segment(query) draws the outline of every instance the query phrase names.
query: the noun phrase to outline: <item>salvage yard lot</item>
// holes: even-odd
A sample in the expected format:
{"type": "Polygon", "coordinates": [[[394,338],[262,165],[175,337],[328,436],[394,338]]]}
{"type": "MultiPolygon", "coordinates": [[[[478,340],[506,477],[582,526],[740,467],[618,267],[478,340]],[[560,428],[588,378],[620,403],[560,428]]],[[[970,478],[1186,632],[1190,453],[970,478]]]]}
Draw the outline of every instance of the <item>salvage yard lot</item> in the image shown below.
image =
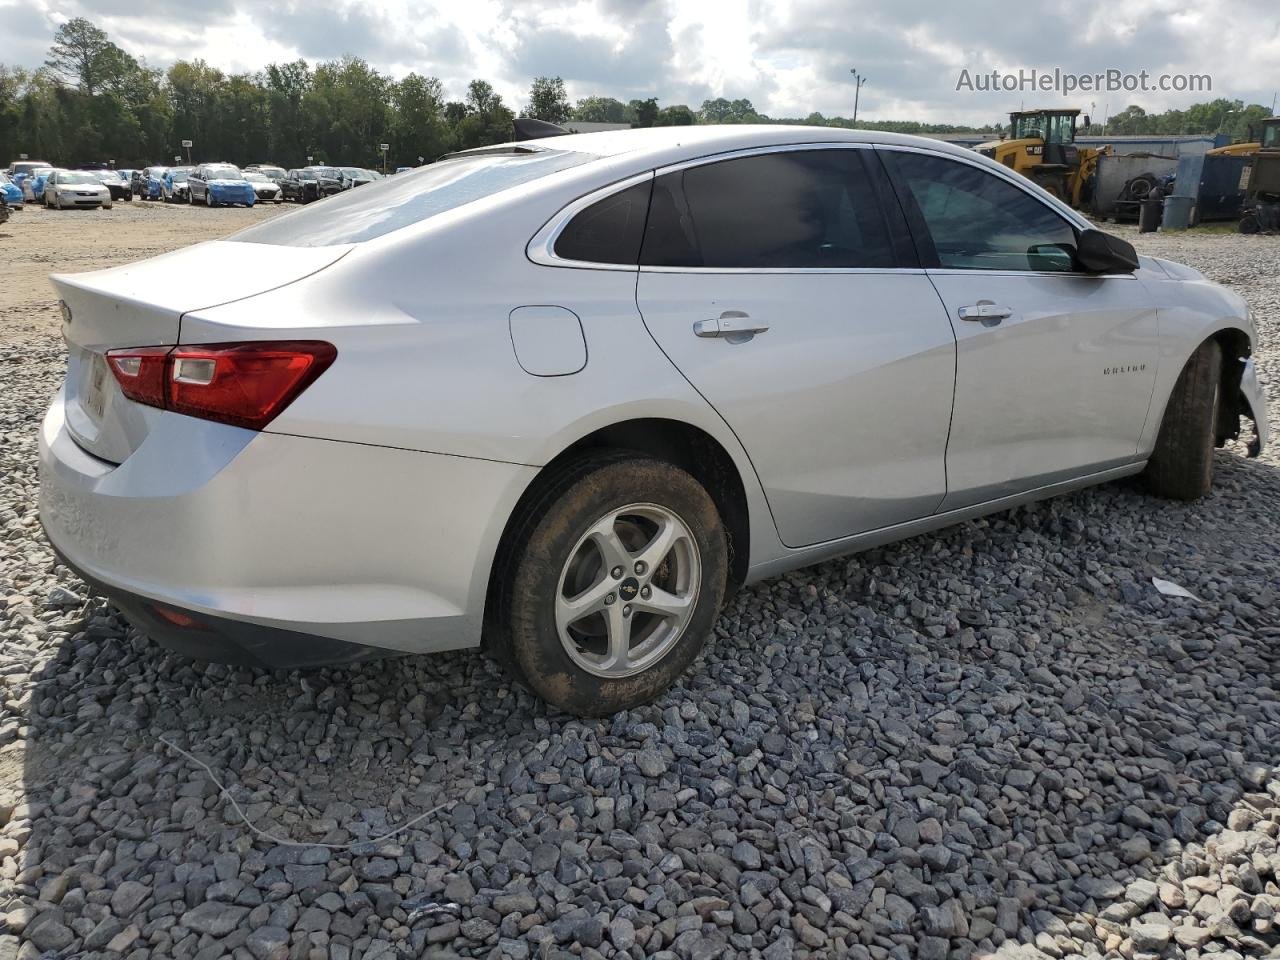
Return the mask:
{"type": "MultiPolygon", "coordinates": [[[[654,706],[591,722],[554,714],[477,652],[394,660],[347,669],[274,673],[193,663],[155,648],[55,560],[37,522],[36,427],[65,369],[55,301],[44,275],[121,263],[220,235],[281,210],[213,210],[134,203],[103,211],[24,211],[0,228],[0,928],[0,960],[16,955],[292,958],[422,956],[784,956],[921,957],[1072,954],[1280,956],[1280,612],[1280,462],[1275,445],[1254,462],[1236,445],[1219,455],[1214,495],[1191,506],[1151,500],[1131,482],[1107,485],[788,575],[741,591],[721,616],[710,651],[684,681],[654,706]],[[1151,577],[1176,581],[1199,601],[1161,596],[1151,577]]],[[[1280,239],[1192,233],[1144,236],[1118,228],[1144,252],[1187,262],[1245,296],[1261,328],[1260,372],[1275,412],[1280,405],[1280,239]]]]}

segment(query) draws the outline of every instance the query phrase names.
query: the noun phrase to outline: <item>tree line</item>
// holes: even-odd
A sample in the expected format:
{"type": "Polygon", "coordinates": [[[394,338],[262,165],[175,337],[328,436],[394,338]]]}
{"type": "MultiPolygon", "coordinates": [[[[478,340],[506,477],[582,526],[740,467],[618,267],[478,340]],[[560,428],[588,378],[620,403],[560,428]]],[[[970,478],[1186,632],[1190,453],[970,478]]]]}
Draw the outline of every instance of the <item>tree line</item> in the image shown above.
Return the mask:
{"type": "MultiPolygon", "coordinates": [[[[126,168],[186,155],[181,140],[193,141],[192,159],[219,159],[242,163],[270,161],[293,167],[307,162],[377,166],[381,161],[379,144],[389,143],[388,161],[394,166],[433,160],[448,152],[510,140],[514,113],[487,80],[472,80],[463,100],[447,100],[439,79],[414,72],[396,80],[353,55],[312,65],[303,60],[270,65],[255,73],[227,74],[200,59],[178,61],[165,70],[154,69],[116,45],[103,30],[84,18],[75,18],[57,29],[45,66],[32,71],[0,64],[0,161],[22,155],[70,164],[111,161],[126,168]]],[[[656,98],[623,100],[591,95],[571,104],[561,77],[534,78],[520,114],[557,123],[573,120],[630,124],[638,127],[723,123],[800,123],[852,128],[850,118],[812,113],[802,118],[771,118],[757,111],[749,99],[709,98],[696,109],[684,104],[661,105],[656,98]]],[[[1263,107],[1222,99],[1181,110],[1149,115],[1135,105],[1111,117],[1102,133],[1230,133],[1242,139],[1249,123],[1270,112],[1263,107]]],[[[861,121],[859,128],[914,134],[975,132],[995,136],[1004,130],[999,123],[981,127],[900,121],[861,121]]]]}

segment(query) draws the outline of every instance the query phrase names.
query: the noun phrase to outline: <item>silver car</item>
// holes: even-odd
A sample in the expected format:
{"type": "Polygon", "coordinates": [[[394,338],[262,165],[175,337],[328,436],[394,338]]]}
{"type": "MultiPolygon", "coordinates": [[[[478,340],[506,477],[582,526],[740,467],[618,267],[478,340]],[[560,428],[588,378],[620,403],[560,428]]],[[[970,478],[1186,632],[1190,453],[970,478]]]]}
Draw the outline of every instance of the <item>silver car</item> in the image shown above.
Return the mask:
{"type": "Polygon", "coordinates": [[[93,171],[65,170],[55,169],[49,174],[44,186],[43,199],[46,208],[61,210],[80,207],[101,207],[107,210],[113,206],[109,189],[102,181],[100,173],[93,171]]]}
{"type": "Polygon", "coordinates": [[[113,270],[52,277],[63,308],[70,370],[42,425],[40,515],[54,547],[144,630],[179,651],[269,665],[302,665],[484,645],[551,704],[582,714],[604,714],[655,698],[695,661],[729,591],[783,571],[1095,483],[1141,473],[1154,494],[1190,500],[1209,492],[1214,448],[1241,434],[1255,454],[1267,438],[1266,411],[1251,359],[1256,331],[1242,299],[1176,263],[1143,257],[1011,171],[974,153],[931,140],[830,128],[709,126],[597,133],[472,150],[176,253],[113,270]]]}

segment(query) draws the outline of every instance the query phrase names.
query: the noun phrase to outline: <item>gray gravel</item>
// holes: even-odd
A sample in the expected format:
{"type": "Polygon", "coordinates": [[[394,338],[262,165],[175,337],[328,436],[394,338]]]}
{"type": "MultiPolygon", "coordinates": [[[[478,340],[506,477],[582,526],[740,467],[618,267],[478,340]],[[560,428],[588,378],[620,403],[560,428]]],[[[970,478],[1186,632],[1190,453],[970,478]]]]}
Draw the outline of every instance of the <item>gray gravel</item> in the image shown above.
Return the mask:
{"type": "MultiPolygon", "coordinates": [[[[510,957],[941,957],[1070,955],[1280,957],[1280,655],[1280,476],[1274,447],[1261,462],[1222,452],[1214,495],[1197,506],[1155,502],[1129,483],[1109,485],[776,579],[741,592],[718,623],[714,646],[683,684],[653,706],[597,722],[551,714],[479,654],[456,654],[301,674],[198,665],[157,649],[55,561],[36,520],[35,425],[64,368],[58,342],[36,335],[0,342],[0,910],[0,957],[386,958],[421,954],[510,957]],[[1185,585],[1201,602],[1162,597],[1152,575],[1185,585]]],[[[1143,249],[1184,260],[1242,291],[1263,324],[1262,372],[1280,411],[1280,240],[1185,234],[1140,238],[1143,249]]]]}

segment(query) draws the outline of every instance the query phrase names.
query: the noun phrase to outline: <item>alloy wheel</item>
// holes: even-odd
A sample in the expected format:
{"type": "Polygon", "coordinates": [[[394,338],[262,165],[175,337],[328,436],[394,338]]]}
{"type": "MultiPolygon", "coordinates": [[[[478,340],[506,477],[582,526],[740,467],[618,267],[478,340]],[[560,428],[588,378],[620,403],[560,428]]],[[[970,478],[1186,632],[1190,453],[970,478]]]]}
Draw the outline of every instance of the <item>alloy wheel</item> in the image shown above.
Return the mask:
{"type": "Polygon", "coordinates": [[[562,645],[575,664],[594,675],[614,679],[639,674],[660,660],[679,642],[696,607],[701,576],[701,560],[697,543],[686,523],[670,509],[653,503],[635,503],[613,511],[596,522],[578,541],[560,573],[555,601],[556,626],[562,645]]]}

